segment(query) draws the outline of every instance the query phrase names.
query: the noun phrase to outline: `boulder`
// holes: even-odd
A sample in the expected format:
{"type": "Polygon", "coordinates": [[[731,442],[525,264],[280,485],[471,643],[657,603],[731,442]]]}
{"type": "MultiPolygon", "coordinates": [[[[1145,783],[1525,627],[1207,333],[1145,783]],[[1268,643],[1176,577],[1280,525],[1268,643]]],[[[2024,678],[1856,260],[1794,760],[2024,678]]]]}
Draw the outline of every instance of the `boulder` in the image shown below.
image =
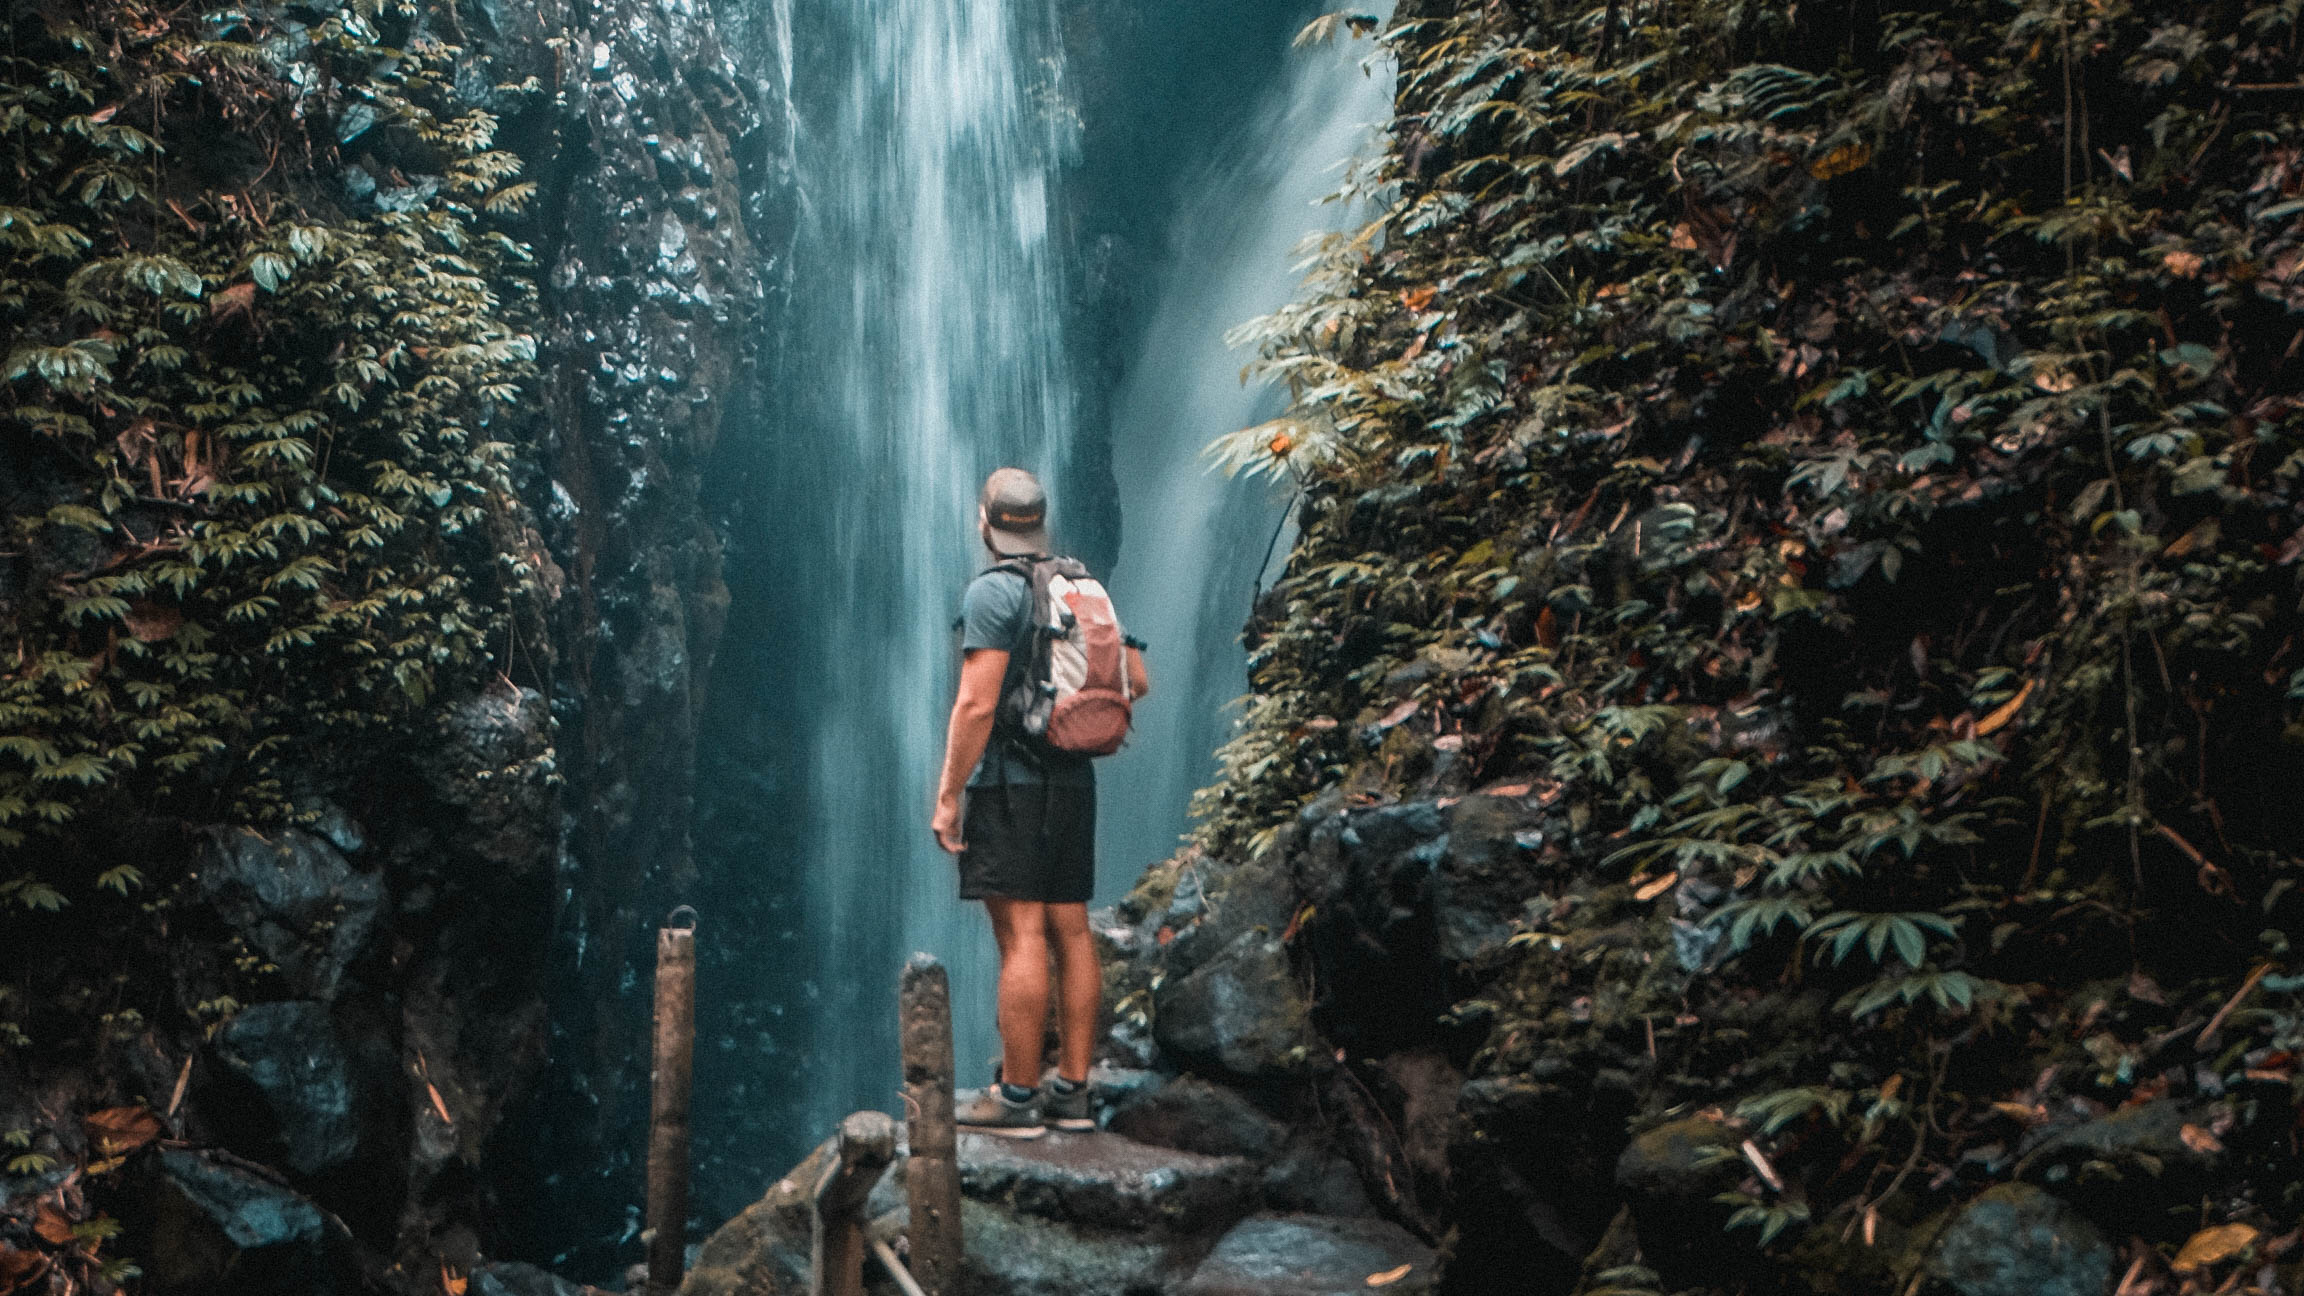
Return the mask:
{"type": "MultiPolygon", "coordinates": [[[[354,869],[328,839],[296,829],[284,829],[268,837],[244,828],[212,831],[196,876],[207,904],[255,950],[279,968],[283,980],[298,995],[323,1000],[334,998],[347,967],[367,949],[381,914],[385,889],[379,876],[354,869]]],[[[339,840],[359,841],[357,830],[342,822],[335,825],[339,840]]]]}
{"type": "Polygon", "coordinates": [[[1512,919],[1520,913],[1528,889],[1529,845],[1539,816],[1520,798],[1476,795],[1463,798],[1449,812],[1446,850],[1432,879],[1431,902],[1435,913],[1438,957],[1452,963],[1478,963],[1502,951],[1513,932],[1512,919]]]}
{"type": "Polygon", "coordinates": [[[1247,1219],[1228,1232],[1181,1287],[1182,1296],[1363,1296],[1377,1279],[1386,1293],[1425,1294],[1437,1290],[1435,1254],[1400,1227],[1385,1220],[1363,1218],[1343,1219],[1311,1215],[1262,1214],[1247,1219]]]}
{"type": "Polygon", "coordinates": [[[1145,1144],[1217,1156],[1242,1156],[1258,1162],[1270,1160],[1288,1135],[1285,1126],[1262,1111],[1239,1092],[1194,1076],[1183,1076],[1163,1086],[1129,1095],[1116,1105],[1106,1126],[1110,1131],[1145,1144]]]}
{"type": "Polygon", "coordinates": [[[709,1235],[699,1249],[679,1290],[680,1296],[808,1296],[812,1244],[809,1187],[820,1179],[828,1158],[834,1155],[832,1140],[828,1140],[774,1184],[761,1199],[709,1235]]]}
{"type": "Polygon", "coordinates": [[[1314,1067],[1321,1047],[1308,1022],[1308,1007],[1285,949],[1278,939],[1253,930],[1242,933],[1219,953],[1185,977],[1164,982],[1154,999],[1154,1035],[1161,1048],[1181,1063],[1251,1082],[1268,1081],[1305,1073],[1314,1067]]]}
{"type": "Polygon", "coordinates": [[[232,1143],[254,1156],[284,1148],[283,1163],[301,1175],[314,1176],[349,1163],[359,1151],[362,1123],[353,1069],[325,1007],[309,1000],[258,1004],[238,1011],[218,1032],[212,1046],[215,1061],[244,1084],[204,1102],[232,1143]]]}
{"type": "Polygon", "coordinates": [[[2042,1133],[2021,1159],[2021,1179],[2048,1189],[2117,1228],[2173,1240],[2182,1238],[2181,1222],[2168,1214],[2168,1207],[2196,1200],[2222,1183],[2225,1157],[2214,1140],[2185,1141],[2184,1129],[2191,1124],[2209,1125],[2213,1116],[2174,1099],[2161,1098],[2115,1110],[2071,1126],[2042,1133]]]}
{"type": "Polygon", "coordinates": [[[1723,1235],[1729,1209],[1714,1198],[1736,1187],[1746,1170],[1737,1150],[1739,1139],[1722,1123],[1694,1116],[1659,1126],[1632,1138],[1618,1158],[1614,1179],[1633,1215],[1641,1250],[1648,1264],[1671,1280],[1695,1278],[1716,1270],[1727,1252],[1748,1252],[1746,1239],[1723,1235]]]}
{"type": "Polygon", "coordinates": [[[1314,1136],[1299,1136],[1264,1170],[1262,1188],[1265,1206],[1276,1211],[1344,1217],[1363,1217],[1377,1214],[1353,1164],[1324,1140],[1314,1136]]]}
{"type": "Polygon", "coordinates": [[[1959,1296],[2103,1296],[2112,1283],[2114,1250],[2093,1223],[2070,1205],[2032,1184],[1997,1185],[1960,1209],[1943,1234],[1928,1265],[1930,1275],[1959,1296]]]}
{"type": "Polygon", "coordinates": [[[263,1292],[270,1296],[313,1296],[340,1290],[327,1260],[325,1216],[310,1200],[253,1172],[177,1148],[163,1148],[141,1164],[125,1188],[121,1219],[137,1240],[137,1258],[143,1270],[142,1288],[156,1296],[191,1296],[229,1290],[263,1292]]]}
{"type": "Polygon", "coordinates": [[[1138,1296],[1171,1290],[1197,1249],[1187,1242],[1140,1233],[1115,1233],[1017,1213],[991,1203],[964,1201],[962,1219],[964,1254],[955,1296],[1138,1296]]]}
{"type": "Polygon", "coordinates": [[[551,778],[556,768],[548,703],[535,689],[498,686],[448,707],[440,722],[441,742],[427,753],[419,768],[436,796],[463,811],[467,821],[459,846],[517,875],[548,866],[556,853],[550,827],[555,821],[551,778]]]}

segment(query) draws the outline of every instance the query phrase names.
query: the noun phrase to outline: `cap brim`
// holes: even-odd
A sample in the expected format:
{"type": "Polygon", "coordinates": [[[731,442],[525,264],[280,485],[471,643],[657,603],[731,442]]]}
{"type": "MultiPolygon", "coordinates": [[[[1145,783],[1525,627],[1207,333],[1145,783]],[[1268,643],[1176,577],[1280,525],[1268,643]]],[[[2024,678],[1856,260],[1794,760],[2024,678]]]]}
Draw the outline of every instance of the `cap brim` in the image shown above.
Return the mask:
{"type": "Polygon", "coordinates": [[[1018,556],[1045,553],[1049,552],[1048,532],[1044,527],[1029,531],[1007,531],[991,527],[985,527],[992,551],[1003,556],[1018,556]]]}

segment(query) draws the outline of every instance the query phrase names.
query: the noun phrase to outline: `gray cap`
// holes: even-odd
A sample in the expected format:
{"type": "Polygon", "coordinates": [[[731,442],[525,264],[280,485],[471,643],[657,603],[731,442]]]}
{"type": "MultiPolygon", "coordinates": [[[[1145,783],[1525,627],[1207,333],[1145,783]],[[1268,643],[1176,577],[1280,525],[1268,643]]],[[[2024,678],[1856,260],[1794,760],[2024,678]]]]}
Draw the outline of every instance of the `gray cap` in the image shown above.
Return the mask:
{"type": "Polygon", "coordinates": [[[1047,503],[1045,492],[1034,474],[1020,468],[1004,467],[993,472],[987,479],[980,495],[981,516],[992,552],[1002,556],[1042,554],[1050,552],[1046,525],[1047,503]]]}

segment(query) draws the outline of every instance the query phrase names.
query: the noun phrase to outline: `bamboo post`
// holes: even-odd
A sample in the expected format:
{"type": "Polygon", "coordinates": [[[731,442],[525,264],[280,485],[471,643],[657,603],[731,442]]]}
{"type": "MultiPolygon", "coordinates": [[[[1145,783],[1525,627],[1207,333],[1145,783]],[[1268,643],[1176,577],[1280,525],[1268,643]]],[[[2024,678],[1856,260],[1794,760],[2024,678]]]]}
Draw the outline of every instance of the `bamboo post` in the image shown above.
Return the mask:
{"type": "Polygon", "coordinates": [[[852,1114],[843,1121],[838,1135],[837,1154],[827,1165],[813,1193],[811,1296],[863,1296],[863,1262],[866,1254],[865,1211],[867,1198],[895,1155],[895,1124],[887,1114],[873,1111],[852,1114]]]}
{"type": "Polygon", "coordinates": [[[685,905],[674,909],[658,933],[654,1013],[651,1128],[647,1170],[647,1251],[649,1296],[670,1296],[681,1285],[685,1259],[685,1231],[690,1183],[690,1110],[694,1037],[695,910],[685,905]]]}
{"type": "Polygon", "coordinates": [[[910,1156],[906,1172],[909,1207],[909,1268],[927,1296],[954,1296],[963,1248],[953,1084],[955,1068],[948,981],[944,967],[931,955],[915,954],[906,964],[900,980],[900,1028],[910,1156]]]}

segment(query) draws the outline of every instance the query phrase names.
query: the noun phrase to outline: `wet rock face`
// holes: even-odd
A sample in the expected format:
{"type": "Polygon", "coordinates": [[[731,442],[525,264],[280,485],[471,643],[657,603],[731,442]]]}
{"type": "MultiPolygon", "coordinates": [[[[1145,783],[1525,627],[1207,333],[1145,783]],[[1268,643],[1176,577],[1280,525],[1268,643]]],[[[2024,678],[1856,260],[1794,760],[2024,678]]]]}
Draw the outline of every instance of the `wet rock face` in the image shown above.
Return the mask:
{"type": "Polygon", "coordinates": [[[2104,1296],[2113,1278],[2114,1251],[2096,1226],[2067,1203],[2037,1188],[2021,1183],[1995,1186],[1962,1208],[1948,1227],[1929,1265],[1929,1273],[1958,1296],[2104,1296]]]}
{"type": "Polygon", "coordinates": [[[1315,913],[1305,932],[1304,949],[1316,965],[1324,1003],[1338,1006],[1318,1017],[1323,1035],[1355,1052],[1386,1054],[1430,1042],[1433,1024],[1462,996],[1468,974],[1502,953],[1522,906],[1544,834],[1540,816],[1520,798],[1471,796],[1361,808],[1323,805],[1307,812],[1302,847],[1294,859],[1295,887],[1315,913]]]}
{"type": "Polygon", "coordinates": [[[218,1032],[213,1053],[219,1063],[245,1084],[254,1101],[245,1105],[248,1152],[259,1155],[280,1148],[284,1165],[307,1177],[348,1165],[360,1149],[361,1127],[360,1099],[372,1097],[355,1084],[354,1067],[322,1005],[304,1000],[257,1005],[240,1011],[218,1032]]]}
{"type": "MultiPolygon", "coordinates": [[[[380,876],[354,869],[329,838],[294,828],[265,836],[244,828],[212,832],[197,869],[200,895],[228,927],[279,968],[284,982],[295,993],[322,999],[334,996],[348,967],[367,950],[378,925],[386,889],[380,876]]],[[[339,834],[354,850],[362,840],[357,829],[337,816],[339,834]]]]}
{"type": "MultiPolygon", "coordinates": [[[[627,975],[651,959],[651,925],[693,876],[690,830],[695,789],[696,724],[728,601],[706,483],[716,445],[758,411],[769,306],[783,280],[792,213],[777,96],[752,78],[769,63],[740,48],[757,15],[735,4],[552,0],[491,8],[486,43],[502,64],[538,74],[558,97],[506,126],[505,142],[528,158],[545,194],[532,210],[544,319],[537,414],[541,472],[532,486],[542,549],[566,581],[549,626],[567,822],[544,821],[567,893],[557,915],[551,1014],[560,1059],[544,1093],[519,1116],[528,1172],[512,1194],[514,1225],[551,1253],[620,1233],[625,1202],[636,1198],[646,1087],[647,978],[627,975]]],[[[570,1263],[584,1272],[612,1272],[630,1257],[579,1248],[570,1263]]],[[[524,814],[507,798],[501,836],[508,844],[524,814]]],[[[521,717],[543,704],[521,698],[521,717]]]]}
{"type": "Polygon", "coordinates": [[[1179,1061],[1249,1082],[1271,1081],[1310,1070],[1319,1043],[1308,1031],[1308,1009],[1286,950],[1279,940],[1257,931],[1246,931],[1186,976],[1163,985],[1155,1000],[1154,1033],[1159,1045],[1179,1061]]]}
{"type": "Polygon", "coordinates": [[[161,1296],[184,1296],[230,1290],[292,1296],[333,1291],[346,1275],[334,1271],[323,1213],[309,1200],[246,1169],[222,1164],[185,1149],[163,1148],[143,1162],[124,1190],[123,1221],[142,1245],[138,1253],[145,1289],[161,1296]]]}
{"type": "Polygon", "coordinates": [[[1166,1085],[1131,1096],[1116,1107],[1105,1126],[1109,1131],[1149,1145],[1215,1155],[1235,1155],[1263,1161],[1273,1156],[1287,1136],[1287,1128],[1236,1091],[1193,1076],[1183,1076],[1166,1085]]]}

